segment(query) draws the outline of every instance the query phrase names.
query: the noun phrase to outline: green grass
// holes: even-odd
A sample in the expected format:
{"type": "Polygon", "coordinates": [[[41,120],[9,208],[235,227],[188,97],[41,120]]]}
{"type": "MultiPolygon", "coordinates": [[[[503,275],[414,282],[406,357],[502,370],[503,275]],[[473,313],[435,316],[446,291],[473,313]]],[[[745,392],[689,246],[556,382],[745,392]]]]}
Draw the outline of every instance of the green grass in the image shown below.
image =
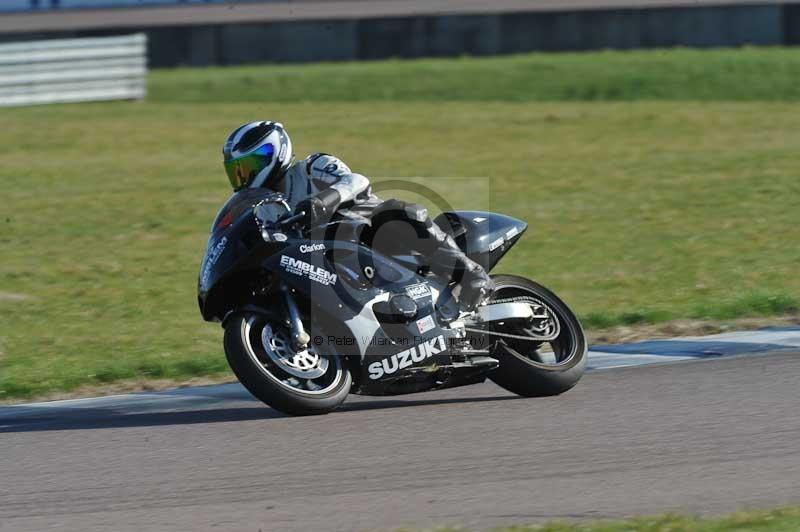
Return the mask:
{"type": "MultiPolygon", "coordinates": [[[[729,516],[708,518],[689,517],[670,515],[634,518],[625,520],[600,522],[584,524],[564,523],[551,523],[538,525],[503,527],[494,529],[494,532],[795,532],[800,529],[800,508],[785,508],[771,511],[738,512],[729,516]]],[[[439,528],[437,532],[457,531],[462,529],[439,528]]]]}
{"type": "MultiPolygon", "coordinates": [[[[211,220],[229,192],[220,161],[220,147],[230,129],[244,121],[264,117],[280,119],[289,127],[299,156],[318,150],[339,154],[354,169],[379,180],[411,176],[446,195],[454,207],[495,210],[528,220],[530,230],[499,269],[534,277],[563,296],[591,326],[693,317],[719,318],[784,313],[800,307],[800,245],[800,113],[792,102],[677,102],[363,101],[374,87],[355,88],[336,103],[313,101],[277,102],[267,86],[262,96],[240,87],[236,71],[218,70],[154,73],[152,101],[0,109],[0,227],[0,398],[21,397],[129,378],[180,378],[226,372],[219,326],[202,322],[195,304],[196,276],[211,220]],[[201,79],[216,81],[206,98],[225,92],[228,102],[199,102],[201,79]],[[188,103],[169,101],[186,88],[188,103]]],[[[295,98],[319,93],[318,73],[337,66],[247,68],[261,79],[269,71],[292,72],[295,98]]],[[[627,54],[596,54],[487,60],[487,64],[521,61],[584,62],[586,83],[601,70],[586,58],[598,57],[612,64],[625,64],[627,54]]],[[[434,63],[453,73],[480,61],[461,59],[456,61],[343,65],[341,69],[415,69],[434,63]]],[[[751,61],[790,63],[795,52],[784,50],[743,50],[743,63],[751,61]]],[[[723,55],[736,62],[736,52],[710,52],[711,64],[723,55]]],[[[427,81],[407,75],[397,90],[427,81]]],[[[697,52],[677,51],[670,54],[702,61],[697,52]]],[[[734,67],[724,87],[736,85],[739,70],[734,67]]],[[[498,99],[505,99],[506,80],[497,81],[498,99]]],[[[463,88],[458,77],[451,78],[453,95],[463,88]]],[[[643,73],[655,69],[649,62],[639,61],[643,73]]],[[[333,82],[330,100],[341,95],[333,82]]]]}
{"type": "Polygon", "coordinates": [[[501,57],[338,63],[311,65],[277,65],[228,68],[222,76],[218,70],[168,70],[153,73],[150,92],[155,100],[167,102],[257,102],[426,101],[629,101],[633,100],[756,101],[800,101],[800,50],[788,48],[747,48],[742,49],[696,50],[686,49],[614,52],[530,54],[501,57]]]}

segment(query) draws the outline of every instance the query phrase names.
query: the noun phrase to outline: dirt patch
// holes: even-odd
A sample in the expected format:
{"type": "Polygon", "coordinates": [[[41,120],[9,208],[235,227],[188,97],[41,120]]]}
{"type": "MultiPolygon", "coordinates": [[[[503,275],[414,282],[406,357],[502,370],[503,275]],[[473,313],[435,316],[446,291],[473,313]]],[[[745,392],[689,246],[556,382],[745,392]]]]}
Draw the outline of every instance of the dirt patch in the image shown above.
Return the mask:
{"type": "Polygon", "coordinates": [[[761,329],[765,327],[800,326],[800,313],[787,316],[763,318],[746,318],[724,321],[692,320],[678,320],[656,324],[641,324],[586,331],[590,345],[601,344],[626,343],[647,340],[691,336],[701,336],[736,331],[761,329]]]}
{"type": "Polygon", "coordinates": [[[212,377],[199,377],[183,380],[162,379],[154,380],[124,380],[105,385],[83,386],[68,392],[55,392],[23,400],[18,398],[12,399],[0,400],[0,404],[13,404],[71,399],[107,396],[137,392],[158,391],[179,388],[227,383],[236,381],[234,376],[226,374],[212,377]]]}

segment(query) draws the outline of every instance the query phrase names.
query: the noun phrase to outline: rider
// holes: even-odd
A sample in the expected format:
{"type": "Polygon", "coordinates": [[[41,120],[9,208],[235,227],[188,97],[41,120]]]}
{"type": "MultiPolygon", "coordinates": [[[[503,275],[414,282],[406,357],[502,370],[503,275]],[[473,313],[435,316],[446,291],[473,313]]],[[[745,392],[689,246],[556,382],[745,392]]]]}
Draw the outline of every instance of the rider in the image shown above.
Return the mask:
{"type": "Polygon", "coordinates": [[[460,302],[465,309],[472,310],[482,303],[493,288],[492,280],[481,266],[466,256],[451,237],[433,223],[424,207],[396,200],[382,201],[372,193],[369,181],[365,176],[352,172],[345,163],[333,156],[321,153],[309,155],[305,160],[293,162],[292,142],[281,123],[268,121],[257,121],[242,125],[231,133],[223,147],[224,165],[234,191],[262,187],[282,193],[295,213],[304,212],[306,227],[313,228],[328,218],[341,207],[367,214],[374,228],[380,221],[400,221],[409,223],[423,239],[418,241],[420,249],[429,259],[431,271],[439,275],[451,277],[461,283],[460,302]]]}

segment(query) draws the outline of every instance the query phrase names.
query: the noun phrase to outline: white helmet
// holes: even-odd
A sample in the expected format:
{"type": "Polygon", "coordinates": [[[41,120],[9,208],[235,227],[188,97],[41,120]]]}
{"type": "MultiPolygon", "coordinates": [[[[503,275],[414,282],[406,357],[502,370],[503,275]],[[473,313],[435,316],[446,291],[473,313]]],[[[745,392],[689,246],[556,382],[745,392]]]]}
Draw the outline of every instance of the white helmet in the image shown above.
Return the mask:
{"type": "Polygon", "coordinates": [[[235,191],[248,187],[252,188],[259,187],[273,188],[287,170],[293,158],[291,141],[281,123],[268,121],[257,121],[242,125],[231,133],[223,147],[224,165],[231,184],[235,191]]]}

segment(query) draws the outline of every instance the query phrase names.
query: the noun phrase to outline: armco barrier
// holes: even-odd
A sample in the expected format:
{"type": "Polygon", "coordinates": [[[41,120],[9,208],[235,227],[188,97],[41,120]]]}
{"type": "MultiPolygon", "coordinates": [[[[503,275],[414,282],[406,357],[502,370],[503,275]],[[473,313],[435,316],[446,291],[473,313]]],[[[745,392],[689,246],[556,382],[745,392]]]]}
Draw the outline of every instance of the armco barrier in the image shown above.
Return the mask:
{"type": "Polygon", "coordinates": [[[144,98],[146,90],[147,52],[147,38],[144,33],[125,36],[94,38],[39,41],[0,44],[0,106],[10,106],[52,103],[144,98]]]}

